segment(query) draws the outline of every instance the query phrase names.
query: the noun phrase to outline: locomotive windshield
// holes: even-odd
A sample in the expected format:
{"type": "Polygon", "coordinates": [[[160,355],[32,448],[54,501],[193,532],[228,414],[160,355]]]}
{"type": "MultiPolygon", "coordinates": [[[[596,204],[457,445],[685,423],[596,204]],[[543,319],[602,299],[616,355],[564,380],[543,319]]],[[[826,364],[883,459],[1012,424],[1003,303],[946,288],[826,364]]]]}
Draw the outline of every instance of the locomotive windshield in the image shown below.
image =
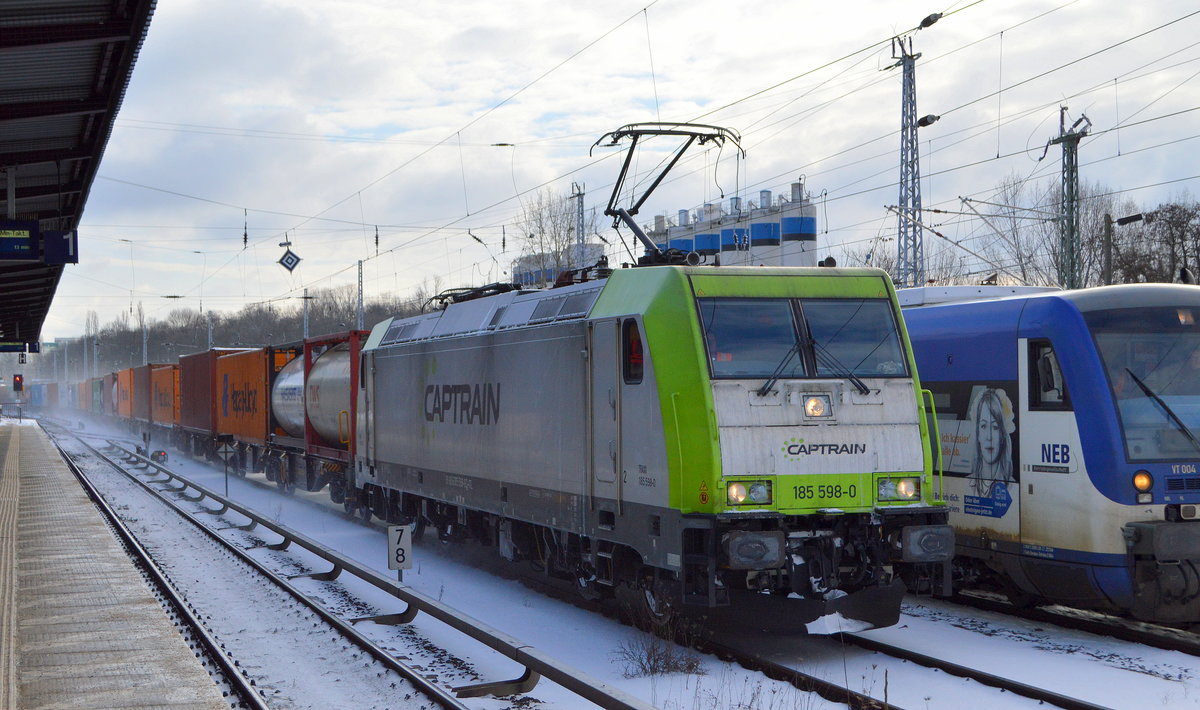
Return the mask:
{"type": "Polygon", "coordinates": [[[1200,308],[1182,307],[1142,307],[1091,312],[1085,315],[1101,356],[1121,422],[1128,456],[1133,461],[1164,460],[1200,457],[1200,308]]]}
{"type": "Polygon", "coordinates": [[[717,378],[741,379],[778,377],[785,378],[907,377],[907,367],[891,303],[885,299],[700,298],[698,306],[712,377],[717,378]]]}

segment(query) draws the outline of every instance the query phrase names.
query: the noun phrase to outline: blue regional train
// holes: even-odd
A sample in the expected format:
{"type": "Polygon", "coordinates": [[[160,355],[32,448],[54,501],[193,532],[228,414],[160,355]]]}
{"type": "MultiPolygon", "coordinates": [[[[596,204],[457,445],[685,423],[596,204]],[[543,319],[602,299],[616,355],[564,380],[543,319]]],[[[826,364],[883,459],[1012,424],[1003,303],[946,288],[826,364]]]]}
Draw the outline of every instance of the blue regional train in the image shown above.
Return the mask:
{"type": "Polygon", "coordinates": [[[998,583],[1015,601],[1055,603],[1127,613],[1139,619],[1170,624],[1200,623],[1200,287],[1189,285],[1137,284],[1076,290],[954,287],[901,290],[899,295],[924,386],[933,391],[940,431],[942,462],[962,579],[998,583]]]}

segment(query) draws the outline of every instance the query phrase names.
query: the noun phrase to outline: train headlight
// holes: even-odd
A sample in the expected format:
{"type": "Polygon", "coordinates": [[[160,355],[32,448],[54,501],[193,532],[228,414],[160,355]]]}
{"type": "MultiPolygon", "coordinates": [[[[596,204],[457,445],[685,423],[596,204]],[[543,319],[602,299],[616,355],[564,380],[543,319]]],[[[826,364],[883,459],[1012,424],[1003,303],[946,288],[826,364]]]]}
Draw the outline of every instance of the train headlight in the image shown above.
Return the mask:
{"type": "Polygon", "coordinates": [[[906,477],[902,478],[880,478],[877,483],[877,501],[906,501],[919,500],[921,494],[920,481],[919,477],[906,477]]]}
{"type": "Polygon", "coordinates": [[[735,481],[727,484],[727,500],[729,505],[759,505],[770,504],[773,499],[771,482],[767,481],[735,481]]]}
{"type": "Polygon", "coordinates": [[[833,414],[829,395],[806,395],[804,399],[804,411],[806,417],[817,418],[829,417],[833,414]]]}
{"type": "Polygon", "coordinates": [[[1153,477],[1148,471],[1140,470],[1134,474],[1132,481],[1134,488],[1138,492],[1137,499],[1137,503],[1153,503],[1153,497],[1151,490],[1153,486],[1153,477]]]}

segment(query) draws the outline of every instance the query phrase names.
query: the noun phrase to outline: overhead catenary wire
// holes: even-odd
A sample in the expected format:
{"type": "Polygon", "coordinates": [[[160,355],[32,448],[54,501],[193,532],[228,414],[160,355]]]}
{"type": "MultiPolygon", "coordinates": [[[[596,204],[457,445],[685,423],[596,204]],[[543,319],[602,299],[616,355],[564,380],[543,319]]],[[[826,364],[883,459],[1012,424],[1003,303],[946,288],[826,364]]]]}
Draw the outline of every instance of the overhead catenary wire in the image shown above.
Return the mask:
{"type": "MultiPolygon", "coordinates": [[[[848,198],[849,196],[861,194],[863,193],[860,191],[851,192],[842,188],[836,186],[830,191],[835,193],[841,190],[851,194],[843,195],[831,195],[831,201],[843,200],[848,198]]],[[[440,227],[428,229],[421,237],[427,237],[442,229],[452,229],[455,227],[440,227]]],[[[946,174],[942,172],[934,173],[931,170],[930,176],[937,174],[937,175],[946,174]]],[[[496,220],[496,223],[503,224],[503,220],[496,220]]],[[[465,233],[467,228],[463,228],[461,233],[465,233]]],[[[346,220],[347,223],[352,223],[352,220],[346,220]]],[[[1014,155],[1014,153],[1009,153],[1008,156],[1014,155]]],[[[761,180],[758,184],[764,184],[761,180]]],[[[365,222],[365,218],[360,221],[365,222]]],[[[878,190],[883,188],[874,188],[878,190]]]]}

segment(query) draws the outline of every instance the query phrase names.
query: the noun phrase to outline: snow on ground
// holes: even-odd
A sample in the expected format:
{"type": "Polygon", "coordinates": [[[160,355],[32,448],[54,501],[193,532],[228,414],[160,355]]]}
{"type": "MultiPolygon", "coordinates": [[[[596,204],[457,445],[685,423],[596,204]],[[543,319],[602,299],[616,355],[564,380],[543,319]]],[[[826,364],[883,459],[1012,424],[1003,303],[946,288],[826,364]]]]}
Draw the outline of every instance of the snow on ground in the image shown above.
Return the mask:
{"type": "MultiPolygon", "coordinates": [[[[647,643],[647,635],[615,621],[546,596],[523,585],[470,567],[442,553],[440,542],[426,542],[415,547],[415,568],[404,573],[404,583],[615,687],[663,708],[697,710],[725,708],[813,709],[844,707],[710,656],[697,656],[697,672],[628,678],[623,653],[647,643]]],[[[990,672],[1005,674],[1110,708],[1200,708],[1200,658],[924,600],[909,599],[898,626],[863,633],[931,655],[946,655],[959,664],[977,663],[990,672]]],[[[909,710],[958,710],[964,707],[995,709],[1045,707],[1032,701],[910,663],[853,648],[827,638],[773,635],[769,632],[748,632],[737,640],[767,657],[880,697],[909,710]]],[[[169,467],[220,493],[227,486],[232,498],[387,575],[386,535],[381,527],[366,527],[345,517],[328,503],[327,493],[284,495],[172,451],[169,467]]],[[[480,680],[504,680],[521,674],[516,664],[422,614],[417,617],[412,631],[456,657],[467,659],[480,680]]],[[[343,576],[339,581],[358,602],[344,602],[360,610],[399,611],[404,605],[367,585],[343,576]]],[[[544,679],[529,695],[548,708],[578,708],[587,703],[544,679]]],[[[230,617],[245,613],[237,603],[229,604],[230,617]]],[[[327,563],[313,562],[315,569],[326,569],[327,563]]]]}

